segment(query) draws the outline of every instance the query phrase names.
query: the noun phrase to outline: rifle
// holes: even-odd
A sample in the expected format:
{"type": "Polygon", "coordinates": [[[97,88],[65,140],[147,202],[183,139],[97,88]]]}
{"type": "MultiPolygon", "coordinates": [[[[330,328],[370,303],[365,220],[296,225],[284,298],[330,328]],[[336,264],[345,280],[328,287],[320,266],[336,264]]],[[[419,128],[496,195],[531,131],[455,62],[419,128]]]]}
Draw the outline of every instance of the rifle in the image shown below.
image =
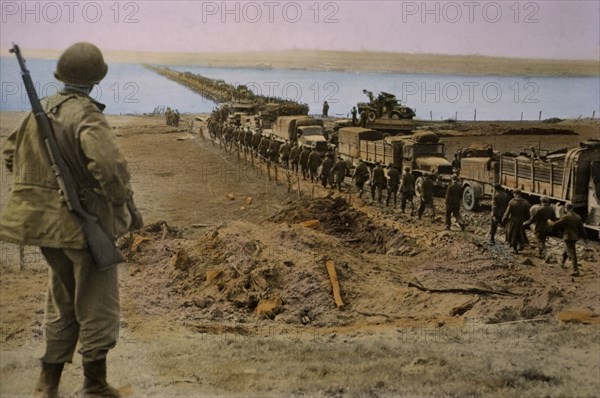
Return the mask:
{"type": "Polygon", "coordinates": [[[60,151],[51,123],[42,106],[38,97],[29,71],[26,66],[18,45],[14,44],[10,51],[15,54],[19,63],[24,84],[38,127],[44,138],[51,164],[51,168],[55,175],[59,186],[60,192],[68,208],[76,217],[80,221],[81,227],[87,243],[88,249],[96,265],[102,270],[126,260],[116,247],[114,242],[100,226],[97,218],[86,211],[82,206],[74,178],[60,151]]]}

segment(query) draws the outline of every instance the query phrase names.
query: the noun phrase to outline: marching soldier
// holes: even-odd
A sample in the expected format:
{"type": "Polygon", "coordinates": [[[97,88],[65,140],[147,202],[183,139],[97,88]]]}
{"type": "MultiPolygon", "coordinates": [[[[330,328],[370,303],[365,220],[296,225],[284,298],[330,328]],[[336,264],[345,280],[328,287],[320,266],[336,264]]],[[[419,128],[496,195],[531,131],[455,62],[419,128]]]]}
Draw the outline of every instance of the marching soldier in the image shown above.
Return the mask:
{"type": "Polygon", "coordinates": [[[332,153],[328,153],[322,163],[320,176],[321,182],[324,188],[326,188],[330,180],[331,171],[334,165],[333,159],[333,155],[332,153]]]}
{"type": "Polygon", "coordinates": [[[452,178],[452,182],[447,188],[445,198],[446,212],[445,216],[446,230],[450,230],[451,224],[451,217],[454,216],[462,231],[465,229],[465,225],[460,214],[461,199],[462,193],[462,188],[458,176],[454,175],[452,178]]]}
{"type": "Polygon", "coordinates": [[[321,160],[320,155],[315,146],[313,148],[309,155],[308,160],[308,167],[310,174],[310,178],[311,182],[315,182],[318,181],[318,169],[321,163],[321,160]]]}
{"type": "Polygon", "coordinates": [[[520,189],[516,189],[513,193],[514,197],[509,203],[502,220],[505,225],[506,240],[516,253],[528,243],[528,241],[524,227],[524,223],[529,219],[529,215],[530,205],[528,201],[523,198],[520,189]]]}
{"type": "Polygon", "coordinates": [[[346,163],[341,156],[338,156],[338,159],[334,165],[332,172],[334,173],[335,179],[335,183],[338,187],[338,190],[341,192],[343,188],[343,182],[346,175],[347,169],[347,165],[346,163]]]}
{"type": "Polygon", "coordinates": [[[424,212],[427,207],[431,208],[432,213],[431,220],[432,223],[435,222],[435,210],[433,197],[434,191],[434,186],[433,175],[424,172],[423,177],[423,181],[420,188],[421,190],[421,202],[417,212],[418,217],[420,220],[424,212]]]}
{"type": "Polygon", "coordinates": [[[401,177],[400,173],[394,164],[390,162],[388,172],[388,189],[387,193],[386,206],[388,206],[391,198],[393,195],[394,203],[394,209],[397,205],[397,193],[399,188],[400,182],[400,177],[401,177]]]}
{"type": "Polygon", "coordinates": [[[413,216],[414,214],[414,205],[415,183],[415,177],[411,172],[409,167],[405,167],[404,172],[402,175],[401,188],[400,186],[401,196],[401,212],[404,213],[405,211],[407,201],[409,201],[411,205],[411,211],[410,215],[413,216]]]}
{"type": "Polygon", "coordinates": [[[523,224],[526,226],[533,224],[536,238],[538,242],[538,257],[542,259],[546,248],[546,240],[551,231],[551,228],[549,222],[557,220],[554,209],[550,206],[550,201],[547,195],[541,196],[541,205],[530,219],[523,224]]]}
{"type": "Polygon", "coordinates": [[[270,144],[269,147],[269,157],[271,161],[272,162],[276,163],[277,162],[279,158],[280,142],[274,139],[272,139],[270,144]]]}
{"type": "Polygon", "coordinates": [[[292,143],[292,147],[290,150],[290,160],[292,168],[292,172],[298,173],[298,169],[300,154],[300,149],[296,143],[292,143]]]}
{"type": "Polygon", "coordinates": [[[555,222],[550,221],[550,225],[558,229],[562,229],[563,233],[563,239],[565,247],[562,256],[561,263],[561,267],[565,267],[566,258],[571,258],[573,266],[573,271],[572,276],[580,276],[576,250],[576,242],[581,239],[583,239],[587,245],[587,239],[584,226],[581,217],[573,211],[573,204],[569,202],[566,204],[565,209],[567,213],[555,222]]]}
{"type": "Polygon", "coordinates": [[[260,141],[259,148],[258,147],[259,155],[261,156],[266,160],[268,160],[268,152],[270,145],[270,140],[267,136],[263,136],[260,141]]]}
{"type": "Polygon", "coordinates": [[[364,191],[364,184],[370,177],[368,168],[364,162],[360,158],[355,170],[352,178],[354,181],[359,193],[359,197],[361,198],[364,191]]]}
{"type": "Polygon", "coordinates": [[[304,180],[306,180],[308,172],[308,160],[310,153],[310,149],[307,147],[305,145],[300,153],[299,162],[300,167],[303,177],[304,180]]]}
{"type": "Polygon", "coordinates": [[[284,164],[286,168],[289,168],[289,164],[291,148],[288,140],[285,143],[280,146],[279,153],[282,163],[284,164]]]}
{"type": "Polygon", "coordinates": [[[373,169],[371,181],[371,199],[373,203],[375,200],[375,193],[377,192],[378,199],[378,203],[381,204],[382,202],[382,191],[385,187],[386,181],[385,174],[380,162],[377,162],[374,169],[373,169]]]}
{"type": "Polygon", "coordinates": [[[492,199],[492,213],[490,233],[490,243],[495,245],[495,237],[498,225],[500,225],[503,216],[505,212],[508,205],[509,199],[508,195],[502,188],[501,184],[495,184],[495,191],[494,195],[492,199]]]}

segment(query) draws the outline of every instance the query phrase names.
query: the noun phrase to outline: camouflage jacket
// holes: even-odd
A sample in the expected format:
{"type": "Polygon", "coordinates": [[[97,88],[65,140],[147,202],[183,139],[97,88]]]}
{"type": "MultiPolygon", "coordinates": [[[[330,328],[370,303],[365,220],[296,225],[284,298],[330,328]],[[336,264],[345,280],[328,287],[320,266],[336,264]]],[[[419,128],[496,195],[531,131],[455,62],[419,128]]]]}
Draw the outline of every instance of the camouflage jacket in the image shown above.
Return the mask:
{"type": "MultiPolygon", "coordinates": [[[[68,91],[63,91],[41,101],[52,124],[55,136],[64,158],[76,181],[82,202],[87,211],[98,217],[101,227],[114,238],[128,230],[131,220],[126,202],[132,196],[126,162],[113,139],[113,134],[102,112],[103,106],[84,94],[68,91]]],[[[9,137],[2,150],[5,165],[14,175],[10,194],[0,216],[0,240],[27,245],[61,248],[83,249],[87,246],[78,220],[68,209],[61,196],[56,178],[50,167],[50,163],[43,138],[33,114],[29,113],[14,132],[9,137]]]]}

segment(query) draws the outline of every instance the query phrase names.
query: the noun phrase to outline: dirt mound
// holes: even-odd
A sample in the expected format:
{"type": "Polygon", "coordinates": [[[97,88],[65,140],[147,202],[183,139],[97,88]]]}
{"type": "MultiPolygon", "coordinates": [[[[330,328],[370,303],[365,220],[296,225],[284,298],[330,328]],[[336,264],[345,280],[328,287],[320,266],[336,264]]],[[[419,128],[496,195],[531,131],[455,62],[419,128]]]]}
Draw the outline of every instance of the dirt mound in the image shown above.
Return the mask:
{"type": "Polygon", "coordinates": [[[399,255],[419,252],[419,248],[414,239],[401,233],[398,229],[376,221],[363,212],[357,210],[349,204],[344,198],[328,196],[324,198],[304,199],[289,203],[289,206],[270,217],[268,221],[277,222],[298,223],[310,220],[318,220],[322,229],[327,233],[337,237],[343,242],[360,251],[368,253],[393,254],[399,255]]]}
{"type": "Polygon", "coordinates": [[[542,128],[523,128],[519,129],[507,129],[500,134],[504,135],[579,135],[575,131],[568,129],[543,128],[542,128]]]}
{"type": "Polygon", "coordinates": [[[328,252],[340,259],[343,254],[338,244],[318,231],[297,226],[271,225],[267,228],[243,222],[235,222],[209,231],[199,239],[173,242],[170,251],[172,255],[160,272],[166,273],[171,293],[180,298],[181,318],[186,321],[220,321],[244,323],[251,317],[272,319],[286,323],[309,323],[323,326],[338,322],[338,315],[331,292],[331,288],[325,265],[326,257],[319,253],[328,252]]]}

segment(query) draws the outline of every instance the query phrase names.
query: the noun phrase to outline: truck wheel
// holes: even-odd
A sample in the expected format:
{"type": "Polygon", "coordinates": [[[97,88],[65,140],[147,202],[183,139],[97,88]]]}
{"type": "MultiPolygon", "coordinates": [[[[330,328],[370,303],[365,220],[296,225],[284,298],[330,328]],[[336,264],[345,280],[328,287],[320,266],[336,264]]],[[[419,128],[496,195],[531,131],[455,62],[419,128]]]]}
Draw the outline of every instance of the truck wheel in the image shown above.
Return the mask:
{"type": "Polygon", "coordinates": [[[397,112],[393,112],[395,113],[392,113],[391,118],[397,120],[401,118],[399,114],[397,112]]]}
{"type": "Polygon", "coordinates": [[[377,116],[375,112],[373,111],[369,111],[367,115],[367,118],[369,122],[374,122],[376,120],[377,116]]]}
{"type": "Polygon", "coordinates": [[[471,211],[476,211],[478,208],[478,204],[479,206],[478,200],[475,195],[475,193],[472,187],[468,185],[464,187],[463,191],[462,200],[463,206],[466,210],[471,211]]]}

